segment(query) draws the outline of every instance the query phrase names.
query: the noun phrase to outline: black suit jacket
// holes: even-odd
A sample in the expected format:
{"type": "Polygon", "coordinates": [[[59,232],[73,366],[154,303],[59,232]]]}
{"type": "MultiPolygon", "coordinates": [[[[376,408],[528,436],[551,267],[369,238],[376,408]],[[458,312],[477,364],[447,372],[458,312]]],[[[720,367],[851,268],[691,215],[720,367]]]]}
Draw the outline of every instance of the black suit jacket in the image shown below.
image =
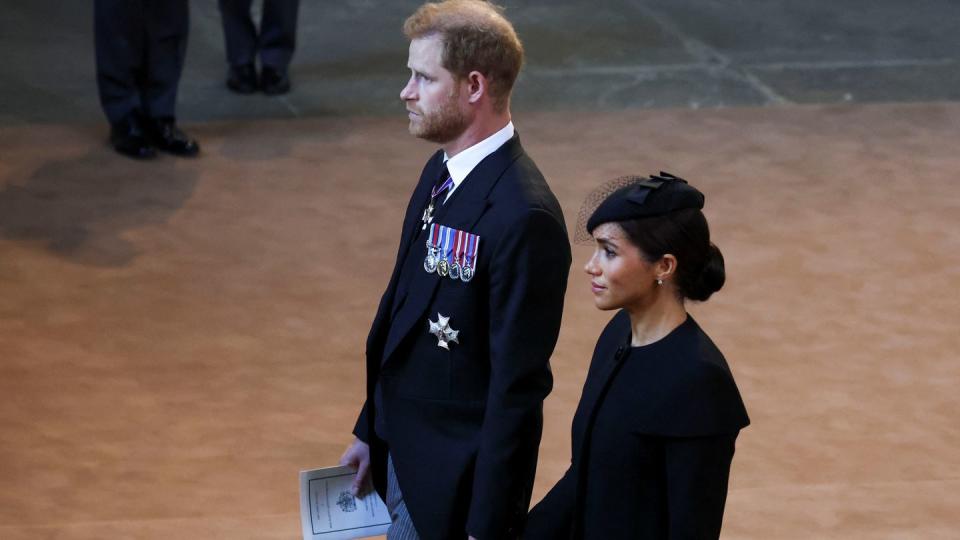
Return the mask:
{"type": "Polygon", "coordinates": [[[572,428],[572,463],[566,474],[531,512],[524,538],[533,540],[582,539],[717,539],[720,531],[735,440],[740,429],[749,424],[745,408],[723,355],[691,317],[662,340],[644,347],[630,348],[631,329],[629,315],[623,310],[611,320],[598,341],[572,428]]]}
{"type": "Polygon", "coordinates": [[[426,249],[420,219],[433,183],[443,167],[443,152],[436,153],[426,165],[406,211],[396,265],[367,339],[367,400],[353,433],[370,445],[374,483],[381,495],[385,494],[387,445],[375,433],[374,391],[378,380],[382,388],[383,424],[404,500],[419,534],[424,540],[463,538],[469,533],[482,540],[516,537],[523,525],[530,498],[542,428],[542,402],[553,386],[548,362],[558,335],[571,256],[562,211],[540,172],[515,137],[481,161],[437,212],[433,222],[480,235],[475,277],[468,283],[425,272],[422,267],[426,249]],[[443,350],[429,331],[428,319],[436,320],[438,313],[450,318],[449,325],[459,331],[459,342],[443,350]]]}

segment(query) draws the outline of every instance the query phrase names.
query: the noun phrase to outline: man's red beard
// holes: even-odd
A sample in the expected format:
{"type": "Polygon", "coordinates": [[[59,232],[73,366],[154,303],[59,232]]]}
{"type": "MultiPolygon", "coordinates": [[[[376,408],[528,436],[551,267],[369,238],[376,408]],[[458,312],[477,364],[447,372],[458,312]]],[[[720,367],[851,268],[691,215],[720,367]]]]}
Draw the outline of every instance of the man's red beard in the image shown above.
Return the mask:
{"type": "Polygon", "coordinates": [[[442,144],[454,140],[464,132],[468,125],[468,121],[457,106],[459,95],[459,88],[456,93],[448,98],[438,109],[428,114],[418,112],[420,122],[415,124],[412,118],[409,125],[409,130],[412,135],[432,142],[442,144]]]}

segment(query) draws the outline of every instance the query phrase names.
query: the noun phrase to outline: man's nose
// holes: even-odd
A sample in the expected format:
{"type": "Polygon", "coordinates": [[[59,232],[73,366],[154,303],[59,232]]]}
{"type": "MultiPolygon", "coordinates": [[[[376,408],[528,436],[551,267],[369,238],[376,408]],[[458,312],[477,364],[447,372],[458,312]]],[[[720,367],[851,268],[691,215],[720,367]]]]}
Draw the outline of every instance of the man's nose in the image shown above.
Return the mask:
{"type": "Polygon", "coordinates": [[[414,99],[415,93],[413,86],[413,82],[412,77],[403,88],[400,93],[400,99],[404,101],[414,99]]]}

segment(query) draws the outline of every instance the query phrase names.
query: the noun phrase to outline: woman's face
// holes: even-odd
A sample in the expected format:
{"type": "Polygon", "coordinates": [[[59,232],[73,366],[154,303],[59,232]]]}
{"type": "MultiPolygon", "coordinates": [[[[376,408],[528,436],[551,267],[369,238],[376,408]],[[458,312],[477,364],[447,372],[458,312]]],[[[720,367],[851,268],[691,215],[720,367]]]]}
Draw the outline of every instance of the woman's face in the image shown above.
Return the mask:
{"type": "Polygon", "coordinates": [[[593,231],[592,235],[596,244],[595,251],[586,264],[584,269],[591,278],[591,287],[596,307],[602,310],[611,310],[623,308],[642,308],[652,303],[656,296],[657,278],[655,264],[647,262],[639,248],[630,241],[625,232],[617,223],[612,222],[599,225],[593,231]]]}

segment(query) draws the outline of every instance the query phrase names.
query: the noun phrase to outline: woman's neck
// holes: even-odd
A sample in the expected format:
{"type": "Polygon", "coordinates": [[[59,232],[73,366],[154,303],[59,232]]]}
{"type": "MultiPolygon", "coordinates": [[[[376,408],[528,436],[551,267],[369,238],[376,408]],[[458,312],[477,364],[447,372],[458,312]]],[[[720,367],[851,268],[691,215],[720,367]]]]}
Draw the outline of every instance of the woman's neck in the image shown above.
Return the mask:
{"type": "Polygon", "coordinates": [[[626,308],[630,316],[632,331],[631,345],[636,347],[651,344],[663,338],[683,323],[687,319],[687,314],[681,301],[668,297],[668,294],[664,294],[651,305],[626,308]]]}

